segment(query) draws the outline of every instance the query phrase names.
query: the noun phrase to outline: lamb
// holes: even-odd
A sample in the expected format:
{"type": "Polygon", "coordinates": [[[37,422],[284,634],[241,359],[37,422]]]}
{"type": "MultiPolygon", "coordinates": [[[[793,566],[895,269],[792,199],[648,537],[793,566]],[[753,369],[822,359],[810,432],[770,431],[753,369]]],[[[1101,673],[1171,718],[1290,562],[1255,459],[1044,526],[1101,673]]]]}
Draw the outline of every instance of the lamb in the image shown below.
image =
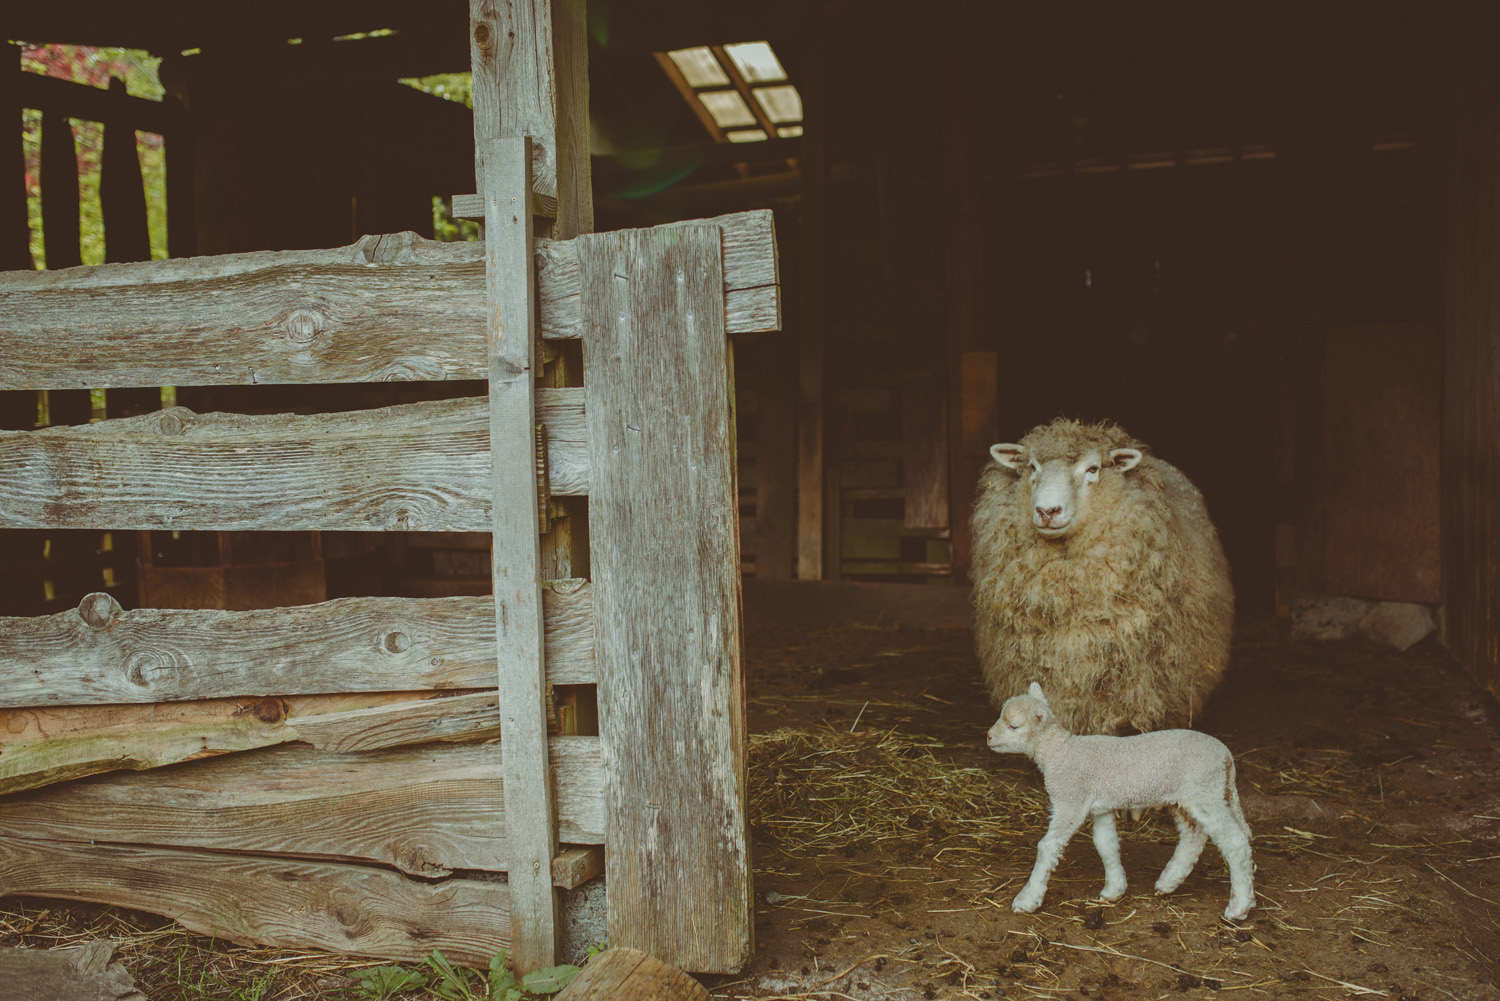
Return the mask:
{"type": "Polygon", "coordinates": [[[1051,805],[1050,820],[1028,882],[1012,901],[1015,912],[1035,912],[1044,900],[1048,879],[1068,842],[1089,816],[1093,818],[1093,840],[1105,868],[1105,885],[1098,896],[1113,901],[1125,894],[1127,881],[1120,859],[1114,811],[1169,806],[1180,834],[1176,849],[1154,886],[1158,895],[1175,892],[1192,870],[1207,840],[1211,838],[1229,866],[1231,890],[1224,918],[1243,921],[1254,903],[1251,832],[1239,805],[1233,757],[1223,742],[1194,730],[1164,730],[1127,737],[1074,735],[1058,722],[1040,686],[1033,681],[1027,694],[1009,698],[987,737],[988,747],[998,753],[1024,753],[1039,767],[1051,805]]]}
{"type": "Polygon", "coordinates": [[[1054,699],[1060,720],[1075,732],[1113,734],[1190,724],[1226,668],[1235,606],[1228,564],[1201,494],[1179,469],[1147,452],[1146,446],[1112,423],[1085,424],[1061,418],[1033,429],[1019,442],[992,445],[993,462],[983,473],[973,515],[973,593],[977,651],[994,705],[1035,677],[1041,680],[1054,699]]]}

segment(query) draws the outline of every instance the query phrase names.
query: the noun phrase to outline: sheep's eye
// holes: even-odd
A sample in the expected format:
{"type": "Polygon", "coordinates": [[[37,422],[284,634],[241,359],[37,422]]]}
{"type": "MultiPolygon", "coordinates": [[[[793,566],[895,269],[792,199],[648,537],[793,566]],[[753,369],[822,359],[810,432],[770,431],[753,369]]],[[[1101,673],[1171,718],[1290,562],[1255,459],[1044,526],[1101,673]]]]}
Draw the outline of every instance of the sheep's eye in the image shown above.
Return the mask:
{"type": "Polygon", "coordinates": [[[1094,465],[1087,468],[1086,473],[1091,474],[1096,474],[1100,472],[1100,468],[1098,465],[1094,465]]]}
{"type": "Polygon", "coordinates": [[[1007,722],[1007,727],[1012,730],[1015,730],[1020,728],[1018,724],[1015,724],[1007,722]]]}

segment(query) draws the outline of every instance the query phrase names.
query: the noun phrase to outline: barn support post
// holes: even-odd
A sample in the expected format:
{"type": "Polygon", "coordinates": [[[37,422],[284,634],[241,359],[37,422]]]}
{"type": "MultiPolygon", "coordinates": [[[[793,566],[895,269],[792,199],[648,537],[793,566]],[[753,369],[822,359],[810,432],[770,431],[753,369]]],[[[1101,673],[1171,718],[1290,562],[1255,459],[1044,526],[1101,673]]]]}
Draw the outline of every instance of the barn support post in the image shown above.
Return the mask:
{"type": "Polygon", "coordinates": [[[22,100],[20,90],[20,45],[0,41],[0,113],[9,118],[11,139],[6,141],[7,149],[0,157],[0,218],[0,271],[28,269],[32,267],[22,132],[22,100]]]}
{"type": "Polygon", "coordinates": [[[828,239],[826,133],[819,120],[826,100],[827,56],[821,30],[808,38],[807,74],[803,89],[806,133],[804,138],[801,240],[801,311],[798,324],[797,511],[796,579],[815,580],[838,577],[838,548],[830,549],[827,528],[838,524],[839,508],[836,490],[831,490],[825,476],[825,348],[827,315],[826,300],[828,239]]]}
{"type": "Polygon", "coordinates": [[[1496,443],[1500,436],[1500,389],[1495,375],[1500,334],[1500,243],[1493,234],[1500,219],[1500,153],[1496,125],[1500,117],[1500,74],[1489,45],[1500,25],[1500,13],[1491,5],[1472,0],[1459,6],[1449,93],[1446,204],[1443,407],[1441,441],[1443,641],[1455,660],[1487,691],[1500,696],[1500,613],[1495,602],[1500,586],[1500,518],[1500,469],[1496,443]]]}
{"type": "Polygon", "coordinates": [[[649,952],[681,968],[706,972],[737,971],[750,956],[753,930],[745,783],[746,731],[743,676],[732,361],[725,333],[720,229],[710,223],[579,237],[585,349],[591,367],[585,388],[590,451],[591,559],[595,589],[596,658],[600,677],[601,750],[604,766],[609,943],[649,952]]]}

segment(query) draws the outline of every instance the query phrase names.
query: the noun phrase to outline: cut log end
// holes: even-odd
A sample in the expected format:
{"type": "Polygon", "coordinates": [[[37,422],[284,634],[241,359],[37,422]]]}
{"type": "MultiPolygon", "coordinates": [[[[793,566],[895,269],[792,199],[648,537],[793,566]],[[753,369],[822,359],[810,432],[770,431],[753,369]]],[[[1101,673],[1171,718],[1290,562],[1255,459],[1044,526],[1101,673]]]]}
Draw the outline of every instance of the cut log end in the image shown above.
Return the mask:
{"type": "Polygon", "coordinates": [[[123,614],[123,609],[114,597],[104,592],[94,592],[85,596],[79,603],[78,612],[81,618],[94,629],[105,629],[123,614]]]}

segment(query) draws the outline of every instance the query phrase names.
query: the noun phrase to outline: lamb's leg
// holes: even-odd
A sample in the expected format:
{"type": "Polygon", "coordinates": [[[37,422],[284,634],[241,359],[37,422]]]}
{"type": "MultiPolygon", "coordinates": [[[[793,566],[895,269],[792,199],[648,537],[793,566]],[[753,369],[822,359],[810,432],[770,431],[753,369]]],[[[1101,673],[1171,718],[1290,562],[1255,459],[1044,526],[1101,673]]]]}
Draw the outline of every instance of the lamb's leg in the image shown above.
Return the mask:
{"type": "Polygon", "coordinates": [[[1104,867],[1105,875],[1105,884],[1099,895],[1102,899],[1110,901],[1117,900],[1124,895],[1127,885],[1127,879],[1119,856],[1119,843],[1114,813],[1110,810],[1093,815],[1093,840],[1104,867]]]}
{"type": "Polygon", "coordinates": [[[1227,920],[1242,921],[1254,905],[1255,899],[1253,880],[1254,866],[1250,841],[1250,830],[1239,807],[1237,796],[1231,787],[1229,800],[1222,808],[1200,818],[1200,823],[1221,853],[1230,871],[1230,898],[1223,915],[1227,920]]]}
{"type": "Polygon", "coordinates": [[[1173,855],[1156,882],[1155,889],[1158,894],[1167,894],[1175,891],[1191,872],[1208,838],[1201,825],[1181,806],[1174,806],[1169,808],[1178,829],[1179,839],[1173,855]]]}
{"type": "Polygon", "coordinates": [[[1054,801],[1052,814],[1047,832],[1039,842],[1037,858],[1028,882],[1013,900],[1013,910],[1020,912],[1034,912],[1039,908],[1045,895],[1048,878],[1058,862],[1068,842],[1081,826],[1088,815],[1086,808],[1080,807],[1060,808],[1054,801]]]}

